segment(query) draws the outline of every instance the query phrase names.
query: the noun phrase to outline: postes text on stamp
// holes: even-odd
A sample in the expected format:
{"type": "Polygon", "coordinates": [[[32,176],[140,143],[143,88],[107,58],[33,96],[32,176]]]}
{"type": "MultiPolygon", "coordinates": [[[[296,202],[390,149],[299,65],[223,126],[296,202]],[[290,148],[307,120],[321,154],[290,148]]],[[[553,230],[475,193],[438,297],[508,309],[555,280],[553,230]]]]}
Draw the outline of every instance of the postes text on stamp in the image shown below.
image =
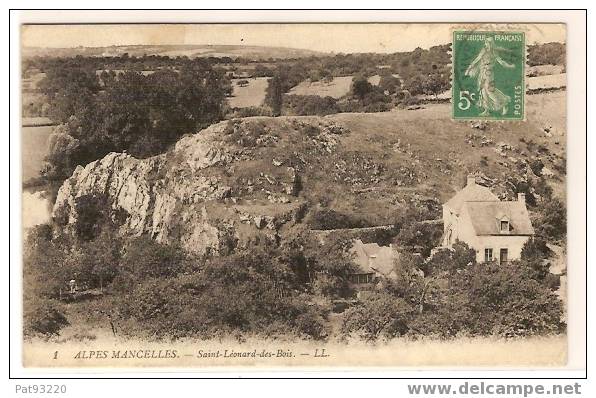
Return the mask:
{"type": "Polygon", "coordinates": [[[453,32],[453,41],[452,45],[453,57],[452,108],[453,119],[524,120],[525,108],[525,37],[524,32],[459,30],[453,32]]]}

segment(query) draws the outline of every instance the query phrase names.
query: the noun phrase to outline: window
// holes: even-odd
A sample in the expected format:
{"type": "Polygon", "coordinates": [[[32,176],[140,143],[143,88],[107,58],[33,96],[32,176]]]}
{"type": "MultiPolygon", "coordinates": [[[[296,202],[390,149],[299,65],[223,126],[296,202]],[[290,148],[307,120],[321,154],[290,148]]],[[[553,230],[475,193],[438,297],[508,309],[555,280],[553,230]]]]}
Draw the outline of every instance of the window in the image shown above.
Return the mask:
{"type": "Polygon", "coordinates": [[[503,248],[501,249],[500,250],[500,263],[506,263],[508,260],[508,250],[507,248],[503,248]]]}
{"type": "Polygon", "coordinates": [[[371,272],[366,274],[354,274],[350,276],[350,280],[352,283],[359,284],[363,284],[372,283],[374,280],[374,276],[371,272]]]}
{"type": "Polygon", "coordinates": [[[500,226],[501,232],[509,232],[509,222],[507,220],[503,220],[500,222],[500,226]]]}
{"type": "Polygon", "coordinates": [[[484,257],[485,257],[484,261],[487,262],[493,261],[493,249],[491,248],[485,248],[484,254],[485,253],[484,257]]]}

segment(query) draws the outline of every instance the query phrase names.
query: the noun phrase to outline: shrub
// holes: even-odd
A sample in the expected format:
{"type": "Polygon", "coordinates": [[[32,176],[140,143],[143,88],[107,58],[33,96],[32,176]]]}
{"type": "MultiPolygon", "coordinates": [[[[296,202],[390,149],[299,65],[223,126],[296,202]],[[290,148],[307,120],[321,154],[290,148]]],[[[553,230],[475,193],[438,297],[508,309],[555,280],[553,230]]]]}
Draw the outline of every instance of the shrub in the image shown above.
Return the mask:
{"type": "Polygon", "coordinates": [[[252,106],[250,107],[235,109],[233,113],[232,117],[237,118],[241,118],[259,116],[273,116],[271,109],[264,107],[258,107],[252,106]]]}
{"type": "Polygon", "coordinates": [[[324,208],[319,210],[315,210],[309,215],[307,223],[309,224],[312,229],[323,230],[355,228],[360,228],[369,226],[365,221],[353,215],[339,212],[332,209],[324,208]]]}
{"type": "Polygon", "coordinates": [[[48,337],[54,335],[58,335],[61,329],[69,324],[68,320],[53,300],[38,297],[32,298],[25,297],[23,308],[23,332],[25,337],[32,337],[36,335],[40,335],[48,337]]]}
{"type": "Polygon", "coordinates": [[[355,334],[366,340],[375,340],[382,336],[390,338],[396,336],[402,335],[408,331],[408,323],[413,311],[412,306],[402,299],[397,298],[386,293],[378,292],[372,292],[364,297],[359,304],[351,308],[345,312],[342,318],[341,333],[344,336],[355,334]]]}
{"type": "Polygon", "coordinates": [[[390,74],[385,74],[380,77],[379,86],[382,90],[387,91],[391,95],[396,94],[401,87],[401,83],[402,83],[400,79],[390,74]]]}
{"type": "Polygon", "coordinates": [[[293,115],[298,115],[302,116],[307,115],[319,115],[321,116],[338,113],[340,110],[335,99],[329,96],[323,97],[312,95],[286,95],[284,97],[284,107],[286,114],[293,115]]]}
{"type": "Polygon", "coordinates": [[[525,270],[513,264],[504,265],[495,263],[487,263],[470,267],[466,273],[457,274],[453,284],[456,290],[467,291],[471,310],[473,314],[472,318],[471,331],[475,334],[495,334],[507,337],[560,332],[564,326],[561,321],[562,311],[562,304],[558,297],[552,293],[550,289],[529,276],[525,270]]]}
{"type": "Polygon", "coordinates": [[[265,248],[253,248],[243,253],[209,260],[201,271],[186,275],[182,274],[172,278],[149,278],[134,287],[124,300],[119,304],[122,317],[132,319],[157,336],[170,336],[174,337],[192,335],[210,337],[232,333],[247,333],[271,335],[281,333],[300,335],[306,334],[314,338],[322,338],[325,334],[323,324],[325,310],[316,305],[307,303],[311,299],[307,296],[297,297],[293,288],[296,280],[288,265],[278,260],[265,248]]]}
{"type": "Polygon", "coordinates": [[[364,99],[366,95],[373,91],[374,87],[372,85],[365,76],[360,75],[354,77],[352,81],[350,90],[352,95],[360,99],[364,99]]]}
{"type": "Polygon", "coordinates": [[[541,176],[542,174],[542,170],[544,167],[544,166],[543,162],[539,159],[535,159],[529,163],[530,169],[532,170],[533,174],[537,176],[541,176]]]}
{"type": "Polygon", "coordinates": [[[188,273],[197,270],[193,257],[184,251],[180,246],[173,244],[169,245],[159,243],[146,236],[131,239],[125,247],[125,252],[121,262],[121,266],[122,270],[131,274],[136,278],[142,279],[154,277],[155,278],[166,278],[175,276],[182,273],[188,273]]]}

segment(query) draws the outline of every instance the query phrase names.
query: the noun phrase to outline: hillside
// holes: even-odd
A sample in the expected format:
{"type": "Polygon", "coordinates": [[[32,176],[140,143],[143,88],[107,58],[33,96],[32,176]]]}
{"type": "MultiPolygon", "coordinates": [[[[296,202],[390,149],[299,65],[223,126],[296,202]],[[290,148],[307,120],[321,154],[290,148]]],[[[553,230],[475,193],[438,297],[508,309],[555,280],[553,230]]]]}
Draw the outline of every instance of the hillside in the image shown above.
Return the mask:
{"type": "Polygon", "coordinates": [[[60,190],[53,213],[73,224],[77,217],[75,198],[87,194],[107,194],[113,207],[124,209],[128,214],[121,232],[134,235],[147,234],[162,242],[180,241],[189,250],[202,253],[223,251],[229,247],[242,246],[259,235],[278,242],[297,225],[307,221],[317,209],[328,208],[363,219],[371,226],[391,223],[408,209],[418,208],[434,218],[441,204],[463,185],[467,173],[477,173],[500,196],[513,198],[515,188],[509,180],[529,182],[536,187],[538,179],[529,165],[538,159],[544,166],[542,173],[556,195],[564,200],[565,116],[565,91],[529,96],[527,122],[495,122],[477,123],[452,121],[448,104],[427,105],[424,109],[361,114],[338,114],[325,117],[257,117],[221,122],[195,134],[186,136],[165,154],[141,160],[126,154],[113,153],[76,171],[60,190]]]}
{"type": "Polygon", "coordinates": [[[186,56],[190,58],[211,57],[229,57],[234,58],[241,57],[254,60],[266,60],[272,58],[278,59],[299,58],[313,56],[320,56],[325,54],[315,51],[302,49],[278,47],[236,45],[129,45],[125,46],[93,47],[55,48],[23,47],[22,54],[24,58],[38,56],[66,57],[85,56],[95,57],[104,56],[118,57],[126,53],[130,56],[154,55],[171,57],[186,56]]]}

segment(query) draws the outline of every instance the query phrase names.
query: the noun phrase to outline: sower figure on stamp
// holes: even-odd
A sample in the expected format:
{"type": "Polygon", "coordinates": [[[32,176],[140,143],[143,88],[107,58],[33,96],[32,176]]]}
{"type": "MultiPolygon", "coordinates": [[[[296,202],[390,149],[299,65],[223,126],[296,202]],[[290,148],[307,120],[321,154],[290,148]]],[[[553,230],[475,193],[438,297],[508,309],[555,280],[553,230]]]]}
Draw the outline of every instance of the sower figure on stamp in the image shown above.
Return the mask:
{"type": "Polygon", "coordinates": [[[479,94],[478,105],[483,110],[480,116],[487,116],[489,112],[500,112],[504,116],[507,112],[509,103],[511,98],[495,87],[494,74],[495,61],[505,68],[513,68],[516,66],[505,61],[499,56],[498,51],[508,51],[494,45],[492,38],[487,38],[484,43],[484,46],[476,58],[474,59],[465,72],[466,75],[476,79],[479,94]]]}

